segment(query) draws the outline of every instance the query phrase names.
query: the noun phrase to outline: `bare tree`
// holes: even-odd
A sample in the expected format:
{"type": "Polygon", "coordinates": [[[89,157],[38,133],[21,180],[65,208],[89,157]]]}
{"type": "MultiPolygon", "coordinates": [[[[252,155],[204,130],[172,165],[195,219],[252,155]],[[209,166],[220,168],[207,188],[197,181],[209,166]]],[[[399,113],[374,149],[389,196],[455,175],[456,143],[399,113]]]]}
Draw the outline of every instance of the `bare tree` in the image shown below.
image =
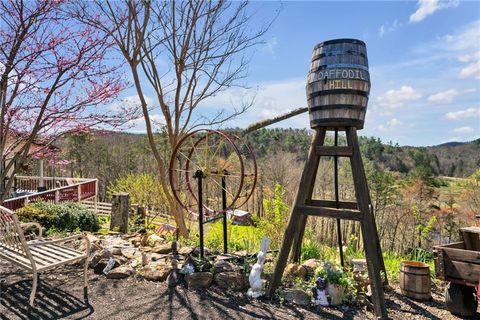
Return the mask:
{"type": "Polygon", "coordinates": [[[261,43],[261,38],[269,27],[270,21],[253,32],[247,3],[199,1],[160,2],[124,0],[125,1],[112,1],[78,2],[74,4],[72,12],[81,21],[102,31],[114,40],[123,57],[128,64],[139,99],[144,118],[149,142],[158,166],[160,180],[181,235],[188,235],[183,213],[176,205],[168,186],[167,169],[169,159],[159,151],[154,135],[155,125],[152,120],[152,114],[161,114],[163,118],[161,129],[167,134],[170,148],[173,149],[179,140],[188,132],[194,128],[220,124],[245,111],[249,104],[245,104],[228,114],[222,111],[210,116],[200,114],[199,109],[202,102],[228,88],[240,85],[239,81],[246,76],[248,63],[246,56],[249,48],[261,43]],[[157,106],[148,105],[146,94],[150,90],[154,92],[157,106]]]}

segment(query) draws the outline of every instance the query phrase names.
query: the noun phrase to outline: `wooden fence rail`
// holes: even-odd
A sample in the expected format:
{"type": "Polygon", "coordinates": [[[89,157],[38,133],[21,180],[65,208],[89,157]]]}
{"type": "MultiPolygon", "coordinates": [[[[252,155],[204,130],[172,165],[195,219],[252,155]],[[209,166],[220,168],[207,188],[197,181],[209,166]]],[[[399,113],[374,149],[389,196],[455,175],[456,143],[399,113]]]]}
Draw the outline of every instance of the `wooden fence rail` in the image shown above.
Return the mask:
{"type": "Polygon", "coordinates": [[[17,210],[32,202],[42,201],[54,203],[69,202],[78,202],[89,199],[96,198],[98,187],[98,179],[81,179],[84,181],[74,181],[77,182],[68,185],[41,192],[37,192],[8,199],[3,202],[3,206],[13,211],[17,210]]]}
{"type": "MultiPolygon", "coordinates": [[[[95,202],[90,200],[86,200],[81,202],[86,205],[86,206],[97,213],[97,215],[104,216],[110,216],[112,208],[112,204],[107,202],[96,202],[96,211],[95,209],[95,202]]],[[[169,220],[173,220],[173,217],[167,214],[151,210],[147,210],[146,217],[151,219],[150,223],[157,224],[160,224],[152,219],[156,218],[161,218],[169,220]]],[[[137,212],[138,204],[131,204],[131,212],[137,212]]]]}

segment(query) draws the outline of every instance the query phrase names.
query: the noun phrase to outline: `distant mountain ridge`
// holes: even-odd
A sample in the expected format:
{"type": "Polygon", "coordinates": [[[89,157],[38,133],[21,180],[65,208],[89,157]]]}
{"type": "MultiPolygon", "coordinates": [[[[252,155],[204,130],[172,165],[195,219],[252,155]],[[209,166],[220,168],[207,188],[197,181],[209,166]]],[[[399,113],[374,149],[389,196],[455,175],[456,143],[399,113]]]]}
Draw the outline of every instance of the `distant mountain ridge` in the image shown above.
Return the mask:
{"type": "MultiPolygon", "coordinates": [[[[419,167],[425,168],[435,175],[458,177],[467,177],[474,173],[476,169],[480,167],[480,138],[469,142],[449,142],[438,145],[423,147],[393,145],[392,143],[383,143],[379,138],[371,137],[359,137],[363,156],[380,168],[407,174],[412,170],[419,167]]],[[[255,151],[256,157],[261,158],[279,152],[295,153],[299,160],[305,160],[311,140],[311,130],[303,129],[284,129],[280,128],[268,129],[264,128],[250,133],[246,137],[255,151]]],[[[93,134],[96,138],[112,144],[122,143],[122,141],[141,142],[148,150],[148,144],[145,134],[122,132],[107,132],[103,131],[93,134]]],[[[241,135],[241,128],[224,130],[241,135]]],[[[332,143],[332,138],[327,135],[327,143],[332,143]]]]}

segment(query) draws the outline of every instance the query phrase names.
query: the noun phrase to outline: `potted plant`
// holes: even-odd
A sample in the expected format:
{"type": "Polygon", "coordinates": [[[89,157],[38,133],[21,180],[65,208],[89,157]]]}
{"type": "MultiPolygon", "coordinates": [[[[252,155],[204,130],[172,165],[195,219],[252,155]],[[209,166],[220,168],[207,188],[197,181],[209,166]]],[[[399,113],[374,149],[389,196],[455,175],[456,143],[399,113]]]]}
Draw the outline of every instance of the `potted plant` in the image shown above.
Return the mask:
{"type": "Polygon", "coordinates": [[[330,263],[325,263],[322,268],[317,269],[316,276],[326,279],[327,285],[327,293],[330,298],[330,305],[335,306],[340,305],[344,297],[345,291],[349,283],[349,279],[343,270],[333,267],[330,263]]]}

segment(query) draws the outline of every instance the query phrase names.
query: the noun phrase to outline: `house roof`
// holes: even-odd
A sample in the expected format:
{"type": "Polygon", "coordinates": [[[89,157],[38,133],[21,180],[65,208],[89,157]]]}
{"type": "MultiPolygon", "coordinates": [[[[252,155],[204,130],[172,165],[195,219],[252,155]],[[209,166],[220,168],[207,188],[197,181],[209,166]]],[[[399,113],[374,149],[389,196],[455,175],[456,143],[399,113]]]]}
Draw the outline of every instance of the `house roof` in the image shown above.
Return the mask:
{"type": "MultiPolygon", "coordinates": [[[[58,153],[62,150],[59,147],[40,141],[40,139],[35,139],[37,140],[33,141],[29,148],[28,155],[37,158],[45,158],[58,153]]],[[[7,136],[4,150],[3,151],[3,156],[7,159],[13,158],[13,156],[23,148],[27,141],[27,138],[23,138],[18,134],[10,132],[7,136]]]]}

